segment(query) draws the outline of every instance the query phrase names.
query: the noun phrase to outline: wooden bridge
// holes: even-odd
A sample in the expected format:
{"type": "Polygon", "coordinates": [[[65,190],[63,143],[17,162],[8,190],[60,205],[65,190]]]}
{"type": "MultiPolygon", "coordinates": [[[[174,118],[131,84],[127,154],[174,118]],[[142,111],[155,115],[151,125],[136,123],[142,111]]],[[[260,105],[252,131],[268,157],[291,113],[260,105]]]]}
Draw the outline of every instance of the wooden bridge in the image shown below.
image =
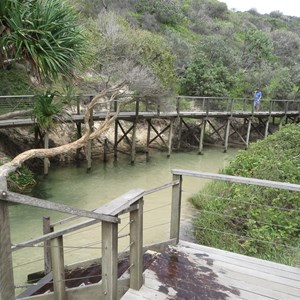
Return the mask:
{"type": "Polygon", "coordinates": [[[183,181],[191,178],[209,180],[218,180],[235,183],[287,190],[294,193],[300,193],[300,185],[255,179],[183,170],[172,170],[173,177],[171,181],[150,190],[134,189],[93,211],[89,211],[14,193],[7,191],[5,177],[0,179],[0,300],[15,300],[14,272],[12,254],[21,249],[45,243],[45,249],[51,248],[51,266],[48,274],[42,279],[17,296],[17,299],[66,300],[97,299],[110,300],[161,299],[165,300],[216,299],[262,299],[293,300],[300,299],[300,269],[208,247],[180,241],[180,222],[182,193],[184,189],[183,181]],[[66,213],[74,216],[59,222],[65,223],[79,217],[84,217],[89,219],[17,244],[11,245],[9,217],[9,203],[18,203],[66,213]],[[78,278],[80,286],[67,287],[72,279],[67,279],[65,269],[73,271],[65,265],[64,242],[68,234],[87,228],[98,223],[94,230],[94,236],[102,236],[102,258],[76,265],[76,270],[95,264],[100,267],[100,271],[87,281],[86,275],[78,278]],[[148,245],[144,244],[144,219],[147,215],[155,223],[155,206],[158,210],[164,201],[168,200],[159,196],[161,191],[171,189],[170,213],[168,237],[163,238],[163,230],[155,228],[158,242],[148,245]],[[120,239],[128,237],[128,251],[119,253],[120,239]],[[127,225],[128,231],[120,236],[119,223],[127,225]],[[119,268],[125,257],[125,268],[119,268]],[[150,203],[152,209],[143,209],[150,203]],[[151,201],[148,197],[155,194],[151,201]],[[122,217],[129,214],[128,219],[122,217]],[[91,278],[97,279],[95,283],[91,278]],[[144,258],[148,254],[148,260],[144,258]],[[43,290],[42,294],[37,293],[43,290]]]}
{"type": "MultiPolygon", "coordinates": [[[[156,140],[160,140],[166,147],[169,157],[172,153],[174,136],[177,140],[177,148],[181,148],[182,134],[184,127],[189,131],[197,144],[199,154],[203,153],[204,137],[218,139],[226,152],[230,143],[237,143],[247,148],[253,133],[262,138],[273,132],[270,125],[280,126],[289,122],[299,122],[300,116],[300,100],[262,100],[260,111],[254,111],[252,99],[241,98],[235,99],[231,98],[197,97],[180,96],[165,104],[144,102],[137,100],[124,108],[120,113],[115,121],[113,151],[115,158],[118,154],[120,142],[126,141],[130,148],[129,154],[131,158],[131,162],[135,162],[137,141],[136,134],[141,123],[147,124],[148,131],[145,153],[149,156],[149,149],[156,140]],[[193,125],[199,127],[199,134],[194,133],[188,120],[192,120],[193,125]],[[156,126],[156,119],[165,120],[164,126],[156,126]]],[[[0,96],[0,112],[4,113],[27,108],[32,108],[34,101],[34,96],[0,96]]],[[[73,112],[66,121],[75,123],[78,137],[81,137],[81,125],[83,121],[83,113],[86,105],[94,95],[84,95],[77,99],[77,105],[73,106],[73,112]]],[[[36,122],[31,118],[16,118],[2,121],[0,113],[0,128],[20,126],[33,126],[36,122]]],[[[90,124],[104,120],[107,112],[103,106],[98,106],[93,112],[90,124]]],[[[88,169],[91,165],[91,144],[89,144],[87,153],[88,169]]],[[[104,145],[105,152],[108,145],[104,145]]],[[[114,104],[116,110],[117,102],[114,104]]]]}

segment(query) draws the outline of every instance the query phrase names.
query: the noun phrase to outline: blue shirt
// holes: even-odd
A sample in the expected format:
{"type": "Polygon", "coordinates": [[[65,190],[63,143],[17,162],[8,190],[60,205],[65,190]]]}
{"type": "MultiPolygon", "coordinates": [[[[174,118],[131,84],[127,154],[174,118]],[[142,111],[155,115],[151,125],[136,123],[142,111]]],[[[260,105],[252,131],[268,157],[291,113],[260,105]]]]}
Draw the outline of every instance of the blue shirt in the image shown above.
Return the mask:
{"type": "Polygon", "coordinates": [[[256,101],[260,100],[260,99],[262,96],[262,92],[260,91],[256,91],[254,96],[254,100],[256,100],[256,101]]]}

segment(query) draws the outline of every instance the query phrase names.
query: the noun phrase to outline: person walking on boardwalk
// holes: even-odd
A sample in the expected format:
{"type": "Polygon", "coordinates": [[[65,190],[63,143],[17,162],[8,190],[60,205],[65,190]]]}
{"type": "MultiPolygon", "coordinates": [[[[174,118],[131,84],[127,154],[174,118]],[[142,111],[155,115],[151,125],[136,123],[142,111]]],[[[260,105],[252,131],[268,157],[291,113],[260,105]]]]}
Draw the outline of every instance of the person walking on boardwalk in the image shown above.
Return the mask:
{"type": "Polygon", "coordinates": [[[256,111],[259,111],[260,107],[260,102],[262,97],[262,93],[260,89],[261,88],[257,88],[254,93],[254,107],[256,111]]]}

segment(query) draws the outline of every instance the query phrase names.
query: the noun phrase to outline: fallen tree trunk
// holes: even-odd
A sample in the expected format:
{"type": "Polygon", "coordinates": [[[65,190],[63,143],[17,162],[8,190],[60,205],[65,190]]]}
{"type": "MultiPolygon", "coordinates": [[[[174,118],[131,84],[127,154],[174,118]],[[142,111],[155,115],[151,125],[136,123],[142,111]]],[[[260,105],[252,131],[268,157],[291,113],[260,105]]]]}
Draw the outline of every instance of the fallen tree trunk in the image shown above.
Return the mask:
{"type": "Polygon", "coordinates": [[[74,150],[84,147],[88,141],[99,137],[105,132],[106,132],[117,117],[120,111],[121,106],[127,103],[128,100],[119,101],[116,111],[112,117],[110,114],[110,107],[107,111],[106,118],[99,128],[93,131],[89,123],[92,111],[95,105],[100,103],[107,104],[108,108],[110,103],[115,100],[122,95],[126,94],[125,83],[121,83],[111,88],[107,88],[94,97],[88,105],[84,116],[85,132],[82,137],[71,143],[53,148],[45,149],[34,149],[28,150],[18,155],[11,161],[0,166],[0,176],[6,176],[13,172],[18,168],[26,161],[33,158],[46,158],[53,157],[60,154],[64,154],[74,150]]]}

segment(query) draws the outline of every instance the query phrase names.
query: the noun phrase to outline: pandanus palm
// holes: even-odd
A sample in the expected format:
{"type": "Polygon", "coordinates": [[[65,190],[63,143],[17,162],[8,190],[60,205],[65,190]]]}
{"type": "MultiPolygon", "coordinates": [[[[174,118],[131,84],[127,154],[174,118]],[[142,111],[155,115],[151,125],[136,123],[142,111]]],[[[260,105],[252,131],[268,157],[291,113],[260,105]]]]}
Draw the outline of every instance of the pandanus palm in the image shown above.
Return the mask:
{"type": "Polygon", "coordinates": [[[84,41],[81,28],[76,22],[77,14],[65,0],[1,0],[0,3],[0,60],[2,57],[2,64],[5,59],[25,59],[27,63],[31,66],[31,70],[35,75],[39,79],[55,80],[60,74],[67,77],[71,75],[77,61],[83,51],[83,47],[84,41]]]}

